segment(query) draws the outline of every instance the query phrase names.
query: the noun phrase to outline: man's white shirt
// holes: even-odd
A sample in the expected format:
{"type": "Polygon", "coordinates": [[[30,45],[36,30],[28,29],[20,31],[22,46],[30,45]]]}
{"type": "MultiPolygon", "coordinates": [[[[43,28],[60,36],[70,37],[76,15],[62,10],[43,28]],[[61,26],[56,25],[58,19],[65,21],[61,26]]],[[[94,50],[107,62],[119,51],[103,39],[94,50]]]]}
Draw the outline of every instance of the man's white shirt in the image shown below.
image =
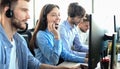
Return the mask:
{"type": "Polygon", "coordinates": [[[12,42],[11,40],[11,44],[13,45],[10,56],[10,62],[9,69],[18,69],[18,61],[16,57],[16,46],[14,38],[12,42]]]}
{"type": "Polygon", "coordinates": [[[81,31],[78,27],[77,27],[79,35],[80,41],[82,44],[87,45],[88,45],[89,41],[89,31],[88,29],[86,33],[81,31]]]}

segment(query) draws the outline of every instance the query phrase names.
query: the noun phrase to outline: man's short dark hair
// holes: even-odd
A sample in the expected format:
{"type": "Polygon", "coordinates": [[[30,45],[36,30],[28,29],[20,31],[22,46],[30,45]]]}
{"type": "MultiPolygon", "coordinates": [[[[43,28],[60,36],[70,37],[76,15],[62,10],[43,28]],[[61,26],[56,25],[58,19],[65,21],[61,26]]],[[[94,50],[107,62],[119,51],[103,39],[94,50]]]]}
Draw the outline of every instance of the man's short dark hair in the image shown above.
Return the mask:
{"type": "MultiPolygon", "coordinates": [[[[0,0],[0,13],[2,11],[5,6],[9,6],[9,4],[12,5],[10,3],[18,1],[19,0],[0,0]]],[[[23,0],[29,2],[31,0],[23,0]]]]}
{"type": "Polygon", "coordinates": [[[85,19],[82,20],[84,21],[90,21],[90,16],[91,15],[87,14],[85,15],[85,19]]]}
{"type": "Polygon", "coordinates": [[[79,16],[82,18],[83,17],[84,17],[86,11],[85,10],[85,9],[76,2],[74,3],[70,3],[69,7],[68,8],[68,16],[72,17],[79,16]]]}

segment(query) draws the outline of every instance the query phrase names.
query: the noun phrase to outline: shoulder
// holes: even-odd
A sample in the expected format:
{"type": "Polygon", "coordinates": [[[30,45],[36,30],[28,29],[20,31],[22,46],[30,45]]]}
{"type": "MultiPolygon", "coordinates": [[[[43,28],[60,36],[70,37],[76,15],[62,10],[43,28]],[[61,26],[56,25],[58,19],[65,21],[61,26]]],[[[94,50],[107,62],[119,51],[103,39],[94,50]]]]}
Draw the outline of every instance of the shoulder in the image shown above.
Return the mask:
{"type": "Polygon", "coordinates": [[[60,23],[58,31],[59,30],[61,32],[65,31],[66,29],[67,31],[68,26],[67,28],[67,24],[66,21],[64,21],[60,23]]]}
{"type": "Polygon", "coordinates": [[[28,47],[27,49],[28,45],[25,37],[18,33],[15,33],[14,36],[13,36],[16,43],[17,48],[21,48],[24,52],[27,52],[28,51],[28,47]]]}
{"type": "Polygon", "coordinates": [[[27,41],[26,41],[24,36],[18,33],[14,33],[16,34],[13,36],[16,42],[18,43],[18,42],[25,45],[26,47],[27,45],[27,41]]]}
{"type": "Polygon", "coordinates": [[[63,27],[66,25],[66,21],[61,21],[60,25],[58,26],[63,27]]]}
{"type": "Polygon", "coordinates": [[[46,36],[47,32],[43,31],[42,32],[41,30],[37,32],[37,37],[41,37],[46,36]]]}
{"type": "Polygon", "coordinates": [[[15,40],[17,38],[19,40],[25,41],[24,36],[18,33],[17,32],[14,36],[15,40]]]}

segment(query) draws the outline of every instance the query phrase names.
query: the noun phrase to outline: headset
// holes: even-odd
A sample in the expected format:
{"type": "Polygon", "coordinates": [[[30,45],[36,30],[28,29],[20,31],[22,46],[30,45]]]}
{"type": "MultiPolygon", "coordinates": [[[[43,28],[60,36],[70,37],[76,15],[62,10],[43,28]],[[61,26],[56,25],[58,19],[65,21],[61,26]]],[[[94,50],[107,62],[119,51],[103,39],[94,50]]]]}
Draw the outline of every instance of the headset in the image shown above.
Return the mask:
{"type": "Polygon", "coordinates": [[[26,26],[25,30],[19,30],[17,31],[20,35],[21,34],[26,32],[28,28],[28,24],[26,23],[25,22],[26,26]]]}
{"type": "Polygon", "coordinates": [[[46,11],[48,7],[49,4],[46,4],[44,8],[43,15],[44,16],[45,16],[47,12],[46,11]]]}
{"type": "MultiPolygon", "coordinates": [[[[13,10],[11,8],[11,4],[10,0],[8,0],[8,5],[9,9],[7,10],[5,14],[8,18],[12,18],[14,15],[13,10]]],[[[17,32],[21,34],[27,31],[28,27],[28,24],[26,22],[26,26],[25,30],[18,30],[17,32]]]]}
{"type": "Polygon", "coordinates": [[[8,0],[8,5],[9,9],[6,11],[5,15],[9,18],[13,17],[13,10],[11,8],[11,2],[8,0]]]}

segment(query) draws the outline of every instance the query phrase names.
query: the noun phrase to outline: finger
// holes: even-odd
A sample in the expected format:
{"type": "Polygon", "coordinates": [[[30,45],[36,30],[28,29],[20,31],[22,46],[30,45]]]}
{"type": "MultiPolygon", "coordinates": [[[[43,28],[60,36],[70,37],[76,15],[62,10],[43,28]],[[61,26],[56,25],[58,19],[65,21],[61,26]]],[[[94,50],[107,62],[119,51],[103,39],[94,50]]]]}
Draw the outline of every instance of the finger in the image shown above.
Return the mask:
{"type": "Polygon", "coordinates": [[[52,28],[52,23],[48,23],[48,28],[51,32],[52,28]]]}
{"type": "Polygon", "coordinates": [[[53,29],[55,29],[55,23],[53,23],[52,26],[53,29]]]}

